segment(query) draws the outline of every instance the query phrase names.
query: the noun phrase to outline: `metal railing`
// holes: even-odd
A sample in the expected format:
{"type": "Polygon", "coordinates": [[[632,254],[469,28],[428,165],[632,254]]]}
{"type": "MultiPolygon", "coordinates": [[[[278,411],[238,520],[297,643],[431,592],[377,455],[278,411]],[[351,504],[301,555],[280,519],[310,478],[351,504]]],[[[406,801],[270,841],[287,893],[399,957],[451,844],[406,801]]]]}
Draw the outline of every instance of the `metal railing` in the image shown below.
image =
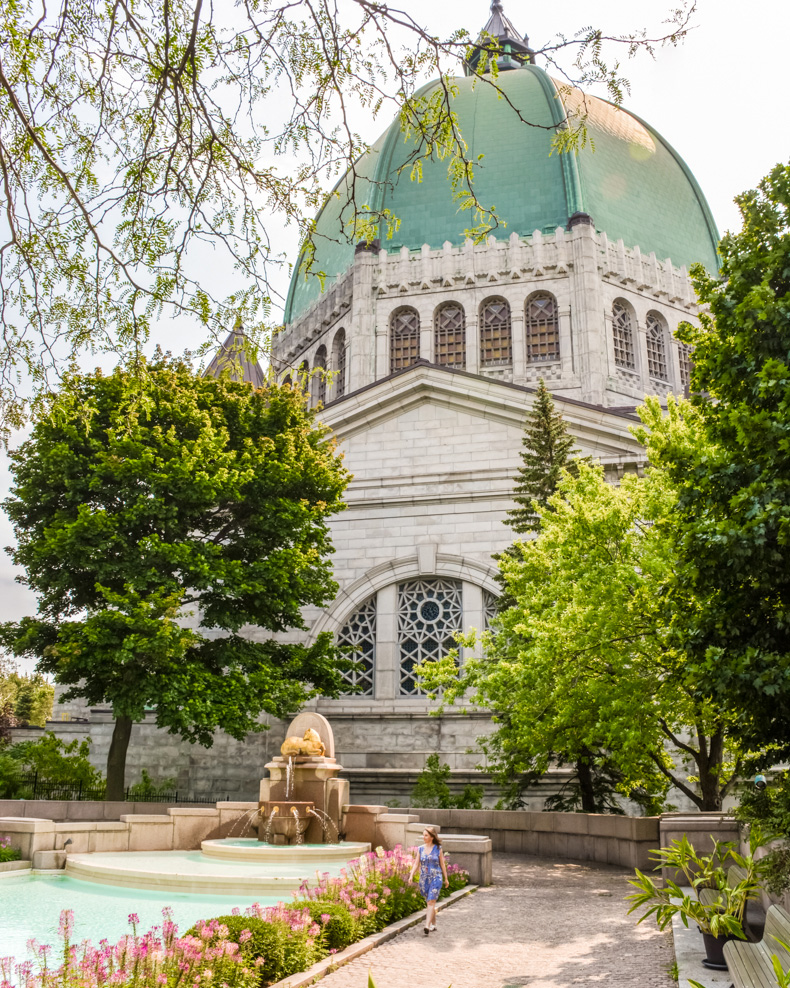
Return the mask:
{"type": "MultiPolygon", "coordinates": [[[[51,800],[73,800],[82,801],[87,800],[104,801],[106,797],[105,786],[95,787],[86,786],[81,783],[75,784],[56,783],[39,780],[36,773],[18,780],[22,785],[31,792],[29,799],[51,800]]],[[[166,790],[141,791],[135,785],[125,788],[124,801],[133,802],[214,804],[219,801],[229,801],[231,797],[226,793],[221,795],[210,793],[191,793],[186,790],[166,790]]]]}

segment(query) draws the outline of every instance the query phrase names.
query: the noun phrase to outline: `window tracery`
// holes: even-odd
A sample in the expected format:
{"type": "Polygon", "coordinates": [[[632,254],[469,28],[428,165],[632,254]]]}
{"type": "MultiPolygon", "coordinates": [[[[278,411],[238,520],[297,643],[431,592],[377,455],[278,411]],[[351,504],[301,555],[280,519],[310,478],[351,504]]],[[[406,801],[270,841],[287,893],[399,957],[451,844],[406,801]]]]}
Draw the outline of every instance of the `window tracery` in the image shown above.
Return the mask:
{"type": "Polygon", "coordinates": [[[344,396],[346,392],[346,336],[345,331],[342,327],[335,335],[333,343],[333,353],[332,368],[335,373],[334,380],[334,398],[340,398],[344,396]]]}
{"type": "Polygon", "coordinates": [[[494,619],[498,613],[498,604],[499,598],[493,593],[484,589],[483,592],[484,629],[489,630],[494,619]]]}
{"type": "Polygon", "coordinates": [[[402,308],[393,313],[390,324],[390,373],[413,365],[419,358],[420,346],[420,322],[418,313],[413,308],[402,308]]]}
{"type": "Polygon", "coordinates": [[[686,343],[678,342],[678,348],[680,379],[680,383],[684,390],[690,387],[691,372],[693,364],[692,359],[692,347],[686,343]]]}
{"type": "Polygon", "coordinates": [[[481,366],[486,367],[509,365],[512,361],[512,345],[511,316],[509,304],[504,299],[491,299],[483,305],[480,315],[480,358],[481,366]]]}
{"type": "Polygon", "coordinates": [[[466,344],[465,313],[463,307],[455,303],[449,303],[442,306],[436,314],[434,328],[434,362],[443,366],[465,368],[466,344]]]}
{"type": "Polygon", "coordinates": [[[400,669],[400,695],[419,695],[422,691],[418,688],[413,671],[414,666],[426,660],[440,659],[456,646],[454,635],[463,628],[462,581],[440,578],[424,578],[398,583],[398,638],[400,669]]]}
{"type": "Polygon", "coordinates": [[[557,303],[553,295],[546,292],[540,292],[531,296],[526,302],[526,326],[527,362],[532,363],[560,360],[560,348],[557,303]]]}
{"type": "Polygon", "coordinates": [[[314,374],[313,378],[314,384],[313,388],[315,405],[322,405],[326,404],[327,384],[326,372],[327,366],[327,353],[325,345],[321,345],[316,352],[314,359],[314,374]]]}
{"type": "Polygon", "coordinates": [[[630,310],[622,303],[615,301],[612,308],[613,322],[613,337],[615,364],[620,367],[635,370],[633,322],[630,310]]]}
{"type": "Polygon", "coordinates": [[[666,346],[666,336],[664,322],[655,312],[649,312],[646,318],[648,370],[649,376],[654,379],[662,381],[668,381],[668,368],[666,346]]]}
{"type": "Polygon", "coordinates": [[[349,617],[337,637],[338,646],[354,649],[348,654],[357,664],[357,668],[342,672],[343,678],[352,686],[360,688],[354,691],[354,695],[372,696],[374,692],[377,602],[376,595],[373,595],[349,617]]]}

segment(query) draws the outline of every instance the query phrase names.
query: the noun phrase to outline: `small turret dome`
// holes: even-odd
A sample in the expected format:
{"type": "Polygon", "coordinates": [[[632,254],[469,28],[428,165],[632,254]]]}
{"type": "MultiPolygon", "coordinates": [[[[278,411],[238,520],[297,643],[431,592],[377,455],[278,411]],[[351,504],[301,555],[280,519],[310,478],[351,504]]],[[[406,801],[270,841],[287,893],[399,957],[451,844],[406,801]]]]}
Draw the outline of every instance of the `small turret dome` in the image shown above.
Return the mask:
{"type": "MultiPolygon", "coordinates": [[[[555,82],[544,70],[526,60],[514,60],[515,71],[501,72],[496,81],[505,98],[494,87],[474,76],[456,78],[457,95],[453,103],[472,161],[483,155],[475,173],[475,190],[482,203],[495,209],[502,224],[492,235],[505,239],[515,232],[522,237],[567,226],[574,213],[588,214],[597,231],[662,260],[668,258],[677,266],[699,262],[716,271],[718,234],[707,203],[686,163],[657,132],[633,113],[555,82]],[[551,153],[554,127],[581,111],[587,113],[587,131],[592,144],[578,153],[551,153]]],[[[391,240],[380,230],[381,245],[389,251],[463,243],[470,213],[459,211],[447,178],[447,161],[424,160],[421,182],[410,179],[409,155],[414,151],[413,139],[405,140],[397,119],[355,166],[355,201],[378,213],[388,210],[401,221],[391,240]]],[[[314,272],[324,272],[328,287],[353,263],[354,247],[350,233],[350,175],[341,180],[317,218],[314,272]]],[[[318,275],[306,274],[295,268],[284,313],[287,325],[300,318],[322,293],[318,275]]],[[[423,90],[428,94],[439,85],[434,81],[423,90]]]]}

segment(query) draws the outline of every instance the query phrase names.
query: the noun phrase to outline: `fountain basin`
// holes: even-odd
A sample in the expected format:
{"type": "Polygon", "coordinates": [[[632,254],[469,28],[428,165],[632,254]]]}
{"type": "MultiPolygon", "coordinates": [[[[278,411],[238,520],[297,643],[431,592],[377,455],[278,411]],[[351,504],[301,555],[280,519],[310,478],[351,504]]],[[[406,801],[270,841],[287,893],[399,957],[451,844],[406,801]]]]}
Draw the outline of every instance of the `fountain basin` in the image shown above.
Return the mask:
{"type": "Polygon", "coordinates": [[[278,845],[296,843],[301,841],[311,822],[311,814],[315,805],[312,801],[276,800],[269,800],[259,803],[259,817],[258,832],[260,841],[278,845]]]}
{"type": "MultiPolygon", "coordinates": [[[[336,857],[326,855],[336,848],[323,845],[282,847],[260,846],[255,838],[249,840],[265,853],[252,860],[243,858],[220,858],[196,851],[108,852],[67,855],[66,876],[83,881],[117,887],[179,892],[192,894],[288,898],[304,881],[314,877],[316,870],[337,876],[345,863],[369,848],[366,844],[346,844],[343,855],[336,857]],[[274,857],[271,852],[291,852],[291,858],[274,857]],[[301,857],[293,852],[306,851],[301,857]]],[[[234,848],[244,853],[244,846],[234,848]]]]}
{"type": "Polygon", "coordinates": [[[244,838],[236,840],[206,840],[201,843],[201,851],[205,856],[226,860],[245,861],[265,863],[298,863],[310,868],[312,873],[325,864],[343,864],[371,850],[370,843],[354,842],[344,842],[336,844],[302,844],[286,845],[264,844],[254,838],[244,838]]]}

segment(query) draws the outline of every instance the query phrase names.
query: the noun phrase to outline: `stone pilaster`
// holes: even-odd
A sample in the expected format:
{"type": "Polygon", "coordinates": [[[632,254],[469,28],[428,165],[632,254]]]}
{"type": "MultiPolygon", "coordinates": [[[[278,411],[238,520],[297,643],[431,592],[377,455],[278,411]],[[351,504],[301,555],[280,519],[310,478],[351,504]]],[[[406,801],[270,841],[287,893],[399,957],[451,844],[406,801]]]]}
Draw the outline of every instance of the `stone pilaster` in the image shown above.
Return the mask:
{"type": "Polygon", "coordinates": [[[347,392],[354,391],[374,381],[377,377],[376,357],[375,312],[373,285],[374,268],[377,262],[376,254],[370,251],[359,251],[355,256],[353,271],[353,282],[349,324],[347,330],[348,362],[347,371],[348,377],[347,392]]]}
{"type": "Polygon", "coordinates": [[[605,337],[603,313],[603,300],[597,260],[597,249],[594,226],[591,218],[585,214],[575,214],[570,221],[573,253],[572,294],[572,307],[575,339],[579,358],[579,373],[582,385],[581,399],[596,404],[603,404],[606,387],[605,360],[605,337]]]}

